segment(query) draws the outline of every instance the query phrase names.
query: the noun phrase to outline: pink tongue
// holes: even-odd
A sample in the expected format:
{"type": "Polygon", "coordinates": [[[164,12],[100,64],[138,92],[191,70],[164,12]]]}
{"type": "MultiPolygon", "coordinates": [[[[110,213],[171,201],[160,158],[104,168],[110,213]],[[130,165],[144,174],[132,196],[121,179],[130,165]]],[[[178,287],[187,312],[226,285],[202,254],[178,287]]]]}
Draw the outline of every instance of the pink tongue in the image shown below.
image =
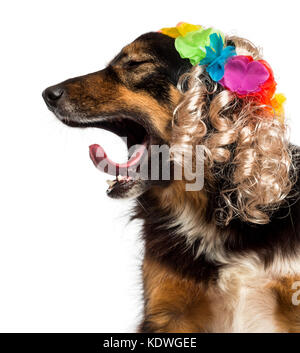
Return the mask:
{"type": "Polygon", "coordinates": [[[116,176],[120,175],[124,176],[128,176],[128,168],[132,167],[138,164],[146,149],[145,145],[140,145],[129,160],[125,163],[116,163],[110,160],[104,150],[100,145],[94,144],[89,147],[89,153],[90,157],[94,164],[100,171],[116,176]]]}

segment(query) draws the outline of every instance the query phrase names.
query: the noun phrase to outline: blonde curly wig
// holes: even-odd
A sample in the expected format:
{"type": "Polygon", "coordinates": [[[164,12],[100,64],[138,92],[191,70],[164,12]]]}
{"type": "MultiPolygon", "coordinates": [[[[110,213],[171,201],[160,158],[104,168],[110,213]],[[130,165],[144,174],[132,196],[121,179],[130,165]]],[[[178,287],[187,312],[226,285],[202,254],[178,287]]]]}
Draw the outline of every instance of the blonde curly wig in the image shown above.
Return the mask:
{"type": "MultiPolygon", "coordinates": [[[[262,106],[252,97],[240,98],[212,80],[202,66],[197,65],[181,77],[178,86],[182,94],[181,100],[174,112],[172,145],[177,147],[173,150],[174,161],[180,163],[182,154],[189,150],[190,145],[204,145],[206,158],[205,171],[206,183],[217,188],[221,182],[219,207],[216,211],[217,220],[223,224],[227,224],[235,217],[239,217],[245,221],[258,224],[265,224],[269,222],[272,212],[277,209],[288,196],[295,181],[295,174],[288,142],[286,126],[271,107],[262,106]]],[[[236,37],[226,37],[227,44],[235,44],[237,55],[251,55],[255,60],[262,59],[259,50],[251,43],[244,39],[236,37]]]]}

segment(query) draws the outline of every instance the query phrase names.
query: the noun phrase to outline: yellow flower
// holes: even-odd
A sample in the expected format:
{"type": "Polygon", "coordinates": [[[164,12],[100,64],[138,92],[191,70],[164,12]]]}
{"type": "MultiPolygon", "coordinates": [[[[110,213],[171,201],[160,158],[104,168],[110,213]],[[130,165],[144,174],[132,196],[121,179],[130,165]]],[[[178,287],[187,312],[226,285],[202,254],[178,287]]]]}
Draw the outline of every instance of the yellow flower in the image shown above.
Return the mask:
{"type": "Polygon", "coordinates": [[[179,22],[176,26],[177,27],[171,27],[163,28],[158,32],[160,32],[173,38],[176,38],[181,36],[185,36],[187,33],[198,30],[202,28],[203,27],[199,25],[195,25],[183,22],[179,22]]]}
{"type": "Polygon", "coordinates": [[[286,100],[286,98],[284,94],[276,94],[274,98],[272,99],[271,103],[273,108],[274,108],[276,115],[278,119],[281,123],[284,123],[285,112],[284,108],[284,104],[286,100]]]}

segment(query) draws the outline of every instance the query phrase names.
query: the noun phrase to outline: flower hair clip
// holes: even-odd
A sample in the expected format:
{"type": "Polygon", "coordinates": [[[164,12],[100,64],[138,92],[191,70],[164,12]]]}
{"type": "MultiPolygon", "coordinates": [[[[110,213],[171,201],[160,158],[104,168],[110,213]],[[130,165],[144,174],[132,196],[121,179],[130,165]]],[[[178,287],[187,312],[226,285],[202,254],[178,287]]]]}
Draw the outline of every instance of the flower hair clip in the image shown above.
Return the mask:
{"type": "Polygon", "coordinates": [[[220,34],[212,33],[210,36],[210,46],[206,46],[206,54],[205,58],[200,61],[199,65],[208,65],[206,69],[212,80],[216,81],[220,81],[224,76],[225,71],[224,66],[228,59],[236,54],[235,47],[231,46],[224,47],[224,43],[223,39],[220,34]]]}
{"type": "Polygon", "coordinates": [[[161,33],[168,35],[175,38],[175,47],[182,58],[189,59],[192,65],[204,65],[207,72],[213,81],[218,82],[226,89],[234,93],[241,98],[248,97],[252,97],[257,100],[260,104],[272,107],[276,112],[283,116],[283,104],[286,98],[282,95],[275,95],[277,85],[270,65],[265,60],[254,60],[252,56],[237,55],[235,47],[231,45],[227,46],[224,39],[224,35],[219,31],[212,28],[205,29],[201,26],[197,26],[181,22],[175,27],[162,29],[161,33]]]}

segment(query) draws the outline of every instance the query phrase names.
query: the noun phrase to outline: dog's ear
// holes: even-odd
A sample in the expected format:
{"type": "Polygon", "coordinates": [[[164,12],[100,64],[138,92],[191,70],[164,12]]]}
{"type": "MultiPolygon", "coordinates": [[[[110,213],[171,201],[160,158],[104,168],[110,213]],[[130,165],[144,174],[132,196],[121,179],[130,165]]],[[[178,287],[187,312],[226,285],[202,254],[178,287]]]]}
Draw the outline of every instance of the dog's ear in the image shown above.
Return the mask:
{"type": "Polygon", "coordinates": [[[138,37],[134,42],[143,43],[149,51],[149,52],[158,65],[164,68],[167,72],[172,84],[176,86],[181,75],[189,71],[192,67],[188,59],[182,59],[177,51],[175,47],[175,39],[168,36],[164,34],[157,32],[149,32],[138,37]]]}

